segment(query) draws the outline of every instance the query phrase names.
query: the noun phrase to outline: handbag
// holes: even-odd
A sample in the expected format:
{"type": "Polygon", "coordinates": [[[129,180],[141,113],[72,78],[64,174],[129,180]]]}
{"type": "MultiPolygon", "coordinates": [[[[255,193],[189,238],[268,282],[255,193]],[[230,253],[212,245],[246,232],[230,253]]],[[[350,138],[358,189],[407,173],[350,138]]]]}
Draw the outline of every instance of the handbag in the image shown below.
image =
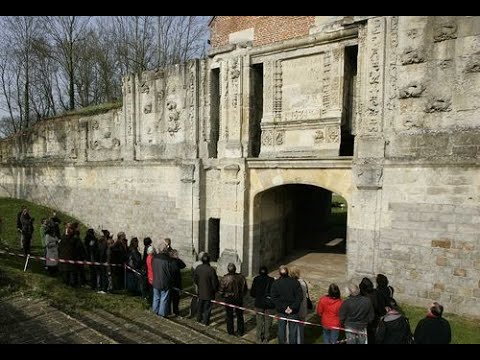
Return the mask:
{"type": "Polygon", "coordinates": [[[313,304],[310,298],[309,293],[308,286],[305,281],[305,283],[307,292],[307,296],[306,301],[307,299],[307,309],[309,310],[313,310],[313,304]]]}
{"type": "Polygon", "coordinates": [[[313,310],[313,304],[310,298],[308,296],[307,299],[307,309],[309,310],[313,310]]]}

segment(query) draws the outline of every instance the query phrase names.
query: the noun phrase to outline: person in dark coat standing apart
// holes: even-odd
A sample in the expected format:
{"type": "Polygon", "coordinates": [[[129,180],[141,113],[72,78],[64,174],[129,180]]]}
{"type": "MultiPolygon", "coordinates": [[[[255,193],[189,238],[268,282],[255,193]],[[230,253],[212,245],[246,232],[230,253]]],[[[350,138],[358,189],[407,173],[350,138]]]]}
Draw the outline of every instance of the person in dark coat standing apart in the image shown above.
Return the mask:
{"type": "MultiPolygon", "coordinates": [[[[285,318],[298,320],[298,314],[303,297],[303,292],[300,284],[296,279],[289,277],[288,268],[284,265],[280,265],[279,270],[280,278],[274,281],[271,288],[271,297],[279,316],[285,318]]],[[[297,333],[298,327],[296,322],[288,321],[288,344],[297,344],[297,333]]],[[[287,320],[278,320],[278,340],[281,345],[287,343],[286,332],[287,324],[287,320]]]]}
{"type": "Polygon", "coordinates": [[[449,344],[451,341],[451,330],[449,322],[442,317],[443,311],[444,309],[442,305],[434,301],[429,307],[427,315],[424,319],[420,320],[416,327],[414,335],[414,342],[417,344],[449,344]]]}
{"type": "Polygon", "coordinates": [[[202,264],[195,269],[194,278],[194,282],[198,288],[198,298],[199,300],[197,312],[197,321],[205,325],[209,325],[212,306],[211,300],[215,299],[215,294],[218,289],[219,281],[215,269],[210,266],[210,258],[207,252],[201,257],[202,264]]]}
{"type": "Polygon", "coordinates": [[[268,343],[270,334],[270,329],[272,322],[272,317],[268,316],[273,314],[272,309],[275,307],[271,301],[270,289],[275,279],[268,275],[268,270],[266,266],[260,267],[259,275],[254,278],[250,292],[250,294],[255,300],[255,310],[266,315],[256,314],[256,343],[268,343]]]}
{"type": "MultiPolygon", "coordinates": [[[[243,297],[247,294],[248,290],[246,279],[242,274],[236,273],[236,267],[233,263],[229,263],[227,267],[228,273],[221,279],[220,284],[219,292],[226,303],[238,306],[243,306],[243,297]]],[[[227,331],[230,335],[234,335],[234,320],[233,315],[234,311],[237,318],[237,336],[244,336],[244,326],[243,309],[229,307],[225,307],[226,313],[226,319],[227,331]]]]}

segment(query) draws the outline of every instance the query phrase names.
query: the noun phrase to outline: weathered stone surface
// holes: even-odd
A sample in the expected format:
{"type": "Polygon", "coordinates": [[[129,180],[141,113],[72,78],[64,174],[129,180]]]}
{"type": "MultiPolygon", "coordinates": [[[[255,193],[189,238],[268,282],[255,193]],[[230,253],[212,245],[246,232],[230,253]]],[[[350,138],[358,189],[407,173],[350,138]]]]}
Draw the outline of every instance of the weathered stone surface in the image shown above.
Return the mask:
{"type": "Polygon", "coordinates": [[[440,239],[438,240],[432,240],[432,247],[449,248],[451,247],[451,240],[447,239],[440,239]]]}
{"type": "Polygon", "coordinates": [[[168,235],[188,263],[202,249],[218,253],[220,267],[233,260],[246,273],[254,275],[263,261],[276,262],[292,244],[283,237],[294,191],[285,191],[292,184],[312,186],[340,194],[348,201],[347,259],[349,276],[371,276],[382,271],[388,275],[401,301],[440,300],[449,311],[480,316],[480,298],[463,289],[475,288],[480,274],[479,256],[480,222],[480,138],[479,17],[370,16],[362,17],[244,17],[230,27],[226,17],[214,21],[212,38],[215,47],[207,58],[123,78],[123,109],[91,117],[72,117],[41,122],[21,135],[0,141],[0,195],[32,200],[70,213],[96,229],[107,228],[114,233],[123,230],[130,236],[163,238],[168,235]],[[281,32],[270,38],[265,24],[288,21],[291,33],[281,32]]]}

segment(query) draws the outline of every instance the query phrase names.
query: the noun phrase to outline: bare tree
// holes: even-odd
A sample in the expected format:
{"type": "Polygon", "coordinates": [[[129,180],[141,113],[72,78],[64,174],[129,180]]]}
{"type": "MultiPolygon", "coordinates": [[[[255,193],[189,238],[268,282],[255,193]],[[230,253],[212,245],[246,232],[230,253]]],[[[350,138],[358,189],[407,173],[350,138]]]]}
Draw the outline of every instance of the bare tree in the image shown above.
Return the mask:
{"type": "Polygon", "coordinates": [[[205,51],[208,32],[208,21],[209,17],[203,16],[158,16],[157,19],[157,66],[162,67],[169,64],[179,63],[184,62],[190,58],[199,57],[203,55],[205,51]]]}
{"type": "Polygon", "coordinates": [[[65,73],[68,84],[68,96],[69,102],[68,109],[72,111],[75,107],[75,90],[74,86],[75,80],[76,61],[79,55],[79,48],[78,43],[85,39],[84,35],[87,29],[90,20],[90,16],[49,16],[45,18],[48,24],[47,28],[53,42],[56,50],[56,59],[65,73]]]}
{"type": "Polygon", "coordinates": [[[2,34],[1,43],[5,50],[2,52],[1,69],[1,85],[3,98],[12,123],[12,130],[17,131],[29,127],[31,119],[31,77],[34,66],[34,52],[35,44],[42,35],[42,30],[39,19],[35,17],[25,16],[9,16],[0,18],[2,29],[2,34]]]}
{"type": "Polygon", "coordinates": [[[0,135],[14,133],[28,127],[33,121],[56,115],[59,111],[114,101],[121,98],[121,89],[122,77],[131,73],[139,74],[145,70],[181,62],[204,55],[208,33],[208,16],[116,16],[112,17],[56,16],[33,17],[23,16],[2,16],[0,20],[1,31],[0,36],[0,135]]]}

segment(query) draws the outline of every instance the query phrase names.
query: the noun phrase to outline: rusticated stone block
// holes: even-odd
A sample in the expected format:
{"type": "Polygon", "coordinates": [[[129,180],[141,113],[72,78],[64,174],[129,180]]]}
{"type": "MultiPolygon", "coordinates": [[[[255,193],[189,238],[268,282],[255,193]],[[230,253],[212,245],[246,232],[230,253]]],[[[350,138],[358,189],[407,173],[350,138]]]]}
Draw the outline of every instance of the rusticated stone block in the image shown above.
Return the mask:
{"type": "Polygon", "coordinates": [[[442,283],[435,283],[434,286],[434,290],[437,291],[443,292],[445,289],[445,285],[442,283]]]}
{"type": "Polygon", "coordinates": [[[480,289],[474,289],[473,292],[473,297],[475,297],[480,298],[480,289]]]}
{"type": "Polygon", "coordinates": [[[446,266],[447,264],[447,258],[444,256],[437,256],[436,263],[436,265],[441,266],[446,266]]]}
{"type": "Polygon", "coordinates": [[[455,268],[457,269],[454,269],[453,275],[455,276],[466,277],[467,272],[466,271],[465,269],[455,268]]]}
{"type": "Polygon", "coordinates": [[[452,242],[450,239],[439,239],[437,240],[432,240],[432,245],[430,246],[434,247],[447,248],[451,248],[452,242]]]}

